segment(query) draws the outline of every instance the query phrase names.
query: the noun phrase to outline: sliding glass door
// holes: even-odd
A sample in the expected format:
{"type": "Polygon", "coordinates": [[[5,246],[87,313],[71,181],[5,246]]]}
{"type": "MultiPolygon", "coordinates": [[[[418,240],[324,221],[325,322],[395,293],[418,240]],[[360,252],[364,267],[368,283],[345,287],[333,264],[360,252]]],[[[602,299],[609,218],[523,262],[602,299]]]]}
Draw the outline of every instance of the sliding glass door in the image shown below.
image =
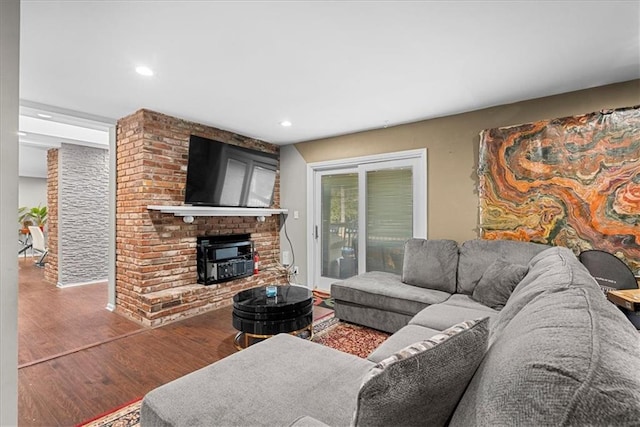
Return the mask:
{"type": "Polygon", "coordinates": [[[358,206],[358,172],[348,171],[332,171],[320,174],[320,221],[317,230],[320,248],[320,267],[321,277],[331,280],[351,277],[357,273],[357,258],[358,206]]]}
{"type": "Polygon", "coordinates": [[[402,270],[403,250],[404,242],[413,236],[413,171],[411,166],[385,167],[378,165],[366,165],[363,169],[364,186],[366,190],[366,195],[363,199],[364,204],[363,209],[366,213],[366,256],[364,260],[364,271],[384,271],[401,274],[402,270]]]}
{"type": "Polygon", "coordinates": [[[426,162],[423,156],[387,160],[379,157],[353,159],[352,163],[345,161],[338,165],[315,166],[313,173],[313,231],[310,264],[312,286],[328,290],[333,282],[345,279],[366,271],[385,271],[401,274],[404,242],[411,237],[426,237],[426,162]]]}

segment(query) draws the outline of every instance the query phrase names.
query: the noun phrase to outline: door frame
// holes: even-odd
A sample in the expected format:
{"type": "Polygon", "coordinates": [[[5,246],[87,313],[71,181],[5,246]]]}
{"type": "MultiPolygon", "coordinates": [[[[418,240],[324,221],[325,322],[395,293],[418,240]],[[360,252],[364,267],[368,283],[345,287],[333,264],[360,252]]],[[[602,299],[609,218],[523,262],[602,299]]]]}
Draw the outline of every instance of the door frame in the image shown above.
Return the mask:
{"type": "MultiPolygon", "coordinates": [[[[307,228],[308,232],[307,239],[307,286],[316,288],[315,280],[317,267],[315,261],[317,254],[317,246],[315,240],[315,229],[316,221],[315,202],[316,196],[315,191],[316,187],[315,182],[316,173],[331,170],[347,169],[369,164],[402,160],[414,160],[423,167],[413,171],[415,184],[413,189],[415,212],[413,237],[420,238],[427,238],[428,219],[427,214],[427,152],[426,148],[417,149],[334,160],[307,163],[307,228]],[[424,217],[424,226],[416,226],[415,218],[424,217]]],[[[361,194],[359,203],[363,203],[361,194]]]]}

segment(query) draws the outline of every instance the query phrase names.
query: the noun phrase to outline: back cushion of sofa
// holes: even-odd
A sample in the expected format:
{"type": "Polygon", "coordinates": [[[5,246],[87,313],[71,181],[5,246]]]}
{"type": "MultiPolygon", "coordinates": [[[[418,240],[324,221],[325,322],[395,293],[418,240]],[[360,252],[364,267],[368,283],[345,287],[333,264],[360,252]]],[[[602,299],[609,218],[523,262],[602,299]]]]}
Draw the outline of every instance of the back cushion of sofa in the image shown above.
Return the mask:
{"type": "Polygon", "coordinates": [[[517,315],[520,310],[535,298],[547,291],[557,292],[572,285],[576,275],[580,277],[580,283],[585,283],[591,281],[595,284],[588,272],[580,263],[571,250],[563,247],[552,247],[535,256],[529,264],[528,273],[513,291],[507,302],[494,321],[491,332],[492,337],[497,334],[517,315]]]}
{"type": "Polygon", "coordinates": [[[608,302],[593,280],[580,265],[573,262],[566,251],[556,250],[541,259],[542,264],[553,259],[554,263],[546,266],[552,276],[541,275],[532,283],[524,283],[519,295],[513,295],[527,301],[509,321],[494,333],[490,348],[460,402],[452,419],[451,426],[482,425],[631,425],[640,420],[640,339],[637,332],[620,311],[608,302]]]}
{"type": "Polygon", "coordinates": [[[458,262],[458,247],[457,242],[450,240],[411,239],[406,242],[404,250],[404,260],[402,274],[402,282],[411,285],[452,293],[456,292],[456,274],[458,262]]]}
{"type": "Polygon", "coordinates": [[[464,242],[460,247],[457,277],[457,293],[472,294],[475,287],[485,271],[497,258],[513,264],[527,265],[532,258],[537,254],[542,251],[549,248],[549,246],[540,244],[526,242],[502,240],[489,240],[475,239],[464,242]]]}

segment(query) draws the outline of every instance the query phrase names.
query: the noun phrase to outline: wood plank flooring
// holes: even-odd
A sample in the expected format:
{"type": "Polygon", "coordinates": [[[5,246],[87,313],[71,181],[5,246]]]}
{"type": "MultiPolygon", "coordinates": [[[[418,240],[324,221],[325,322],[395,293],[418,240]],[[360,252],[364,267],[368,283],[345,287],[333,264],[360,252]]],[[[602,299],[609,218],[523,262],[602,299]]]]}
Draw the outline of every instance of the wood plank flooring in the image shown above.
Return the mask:
{"type": "MultiPolygon", "coordinates": [[[[18,406],[20,426],[73,426],[141,397],[154,388],[234,353],[233,338],[236,332],[231,323],[231,306],[154,329],[143,327],[105,309],[107,296],[106,284],[60,289],[44,283],[42,270],[32,266],[32,259],[20,260],[19,285],[19,337],[18,406]]],[[[319,309],[313,317],[322,317],[332,310],[319,309]]]]}
{"type": "Polygon", "coordinates": [[[142,396],[154,388],[234,353],[233,338],[235,331],[230,324],[231,308],[227,307],[220,310],[155,329],[147,329],[142,332],[31,366],[19,370],[19,425],[61,426],[74,425],[142,396]]]}
{"type": "Polygon", "coordinates": [[[143,327],[121,316],[112,313],[105,309],[107,302],[107,282],[61,289],[44,281],[44,269],[35,266],[34,262],[37,258],[19,257],[19,283],[18,312],[19,347],[18,362],[20,366],[49,357],[142,329],[143,327]]]}

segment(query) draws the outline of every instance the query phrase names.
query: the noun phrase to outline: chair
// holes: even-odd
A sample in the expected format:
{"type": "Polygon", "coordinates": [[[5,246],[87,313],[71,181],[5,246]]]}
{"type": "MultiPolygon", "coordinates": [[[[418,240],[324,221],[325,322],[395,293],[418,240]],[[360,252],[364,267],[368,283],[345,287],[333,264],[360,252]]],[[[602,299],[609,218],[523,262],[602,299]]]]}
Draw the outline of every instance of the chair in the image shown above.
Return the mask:
{"type": "Polygon", "coordinates": [[[28,250],[32,248],[31,236],[27,229],[19,229],[18,245],[19,243],[18,255],[23,254],[25,258],[28,250]]]}
{"type": "Polygon", "coordinates": [[[581,253],[578,258],[598,283],[605,294],[610,290],[633,289],[638,289],[638,284],[632,271],[625,262],[610,253],[598,250],[588,250],[581,253]]]}
{"type": "Polygon", "coordinates": [[[39,227],[35,226],[29,226],[29,230],[32,238],[32,246],[33,250],[43,253],[40,258],[35,264],[40,267],[44,267],[44,259],[48,253],[48,248],[46,248],[44,235],[42,231],[39,227]]]}

